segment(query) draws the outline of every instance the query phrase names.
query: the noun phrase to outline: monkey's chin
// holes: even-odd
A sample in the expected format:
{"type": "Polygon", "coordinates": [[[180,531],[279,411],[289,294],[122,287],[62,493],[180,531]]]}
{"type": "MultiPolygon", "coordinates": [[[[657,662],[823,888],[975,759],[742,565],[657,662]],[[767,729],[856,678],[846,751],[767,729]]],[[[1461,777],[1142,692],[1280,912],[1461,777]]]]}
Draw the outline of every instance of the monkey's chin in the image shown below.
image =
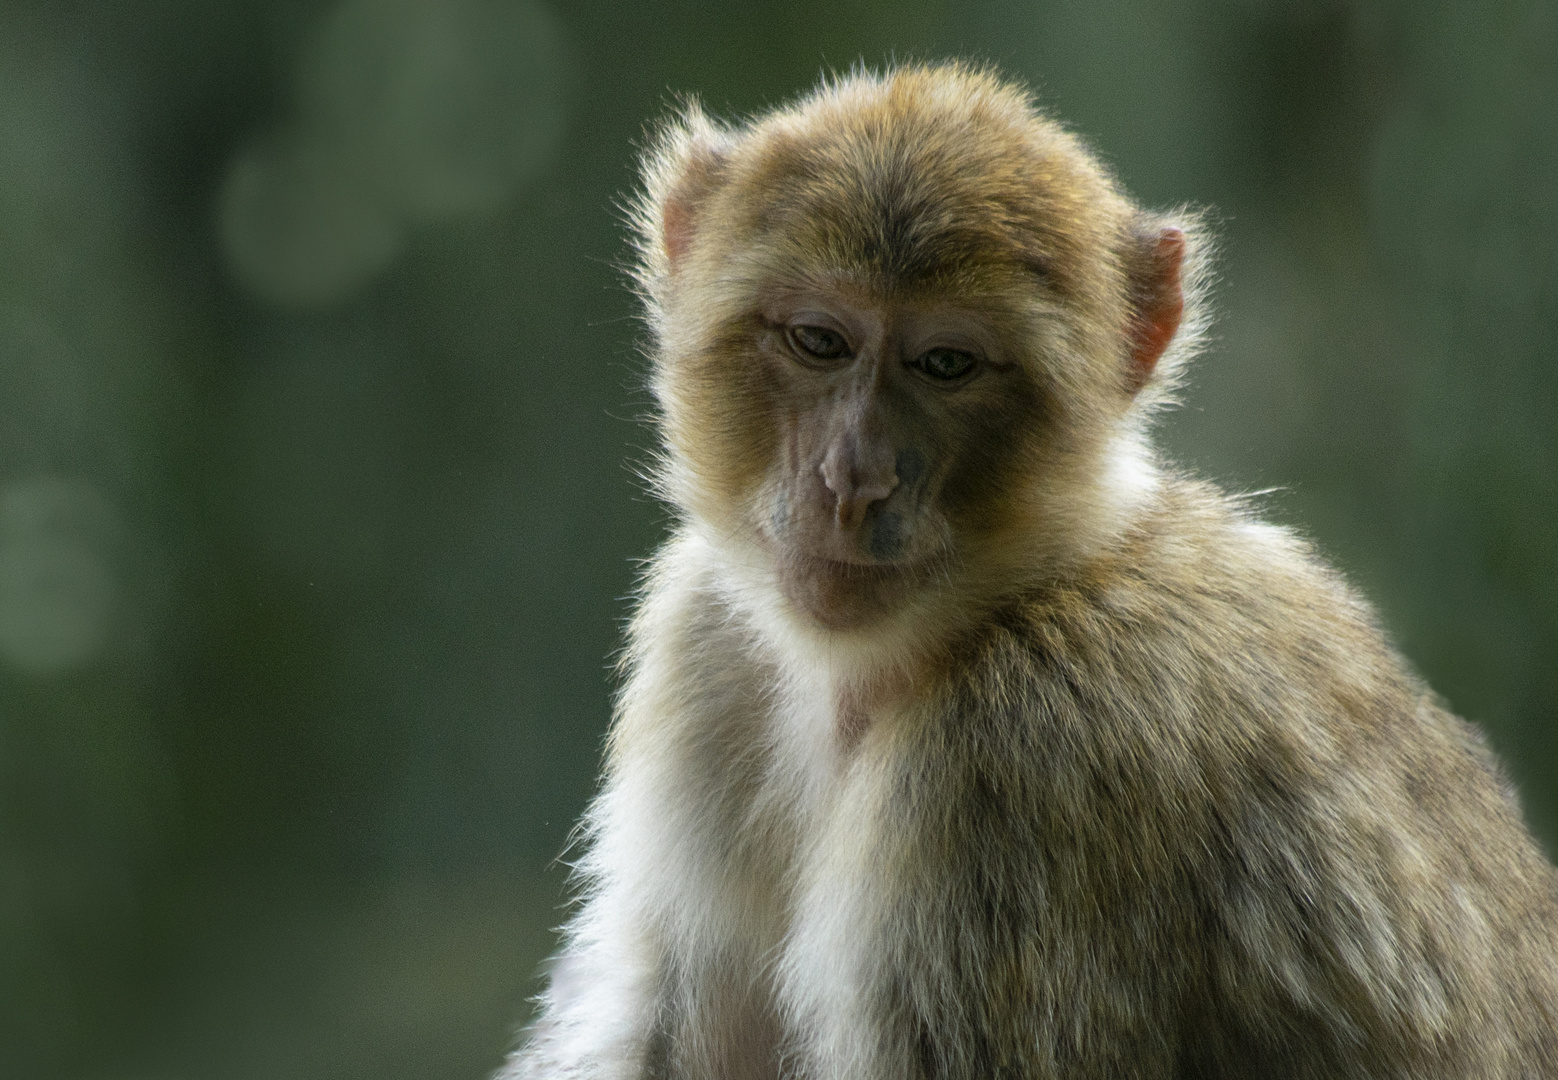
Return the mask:
{"type": "Polygon", "coordinates": [[[838,562],[807,555],[793,554],[780,562],[780,585],[785,598],[797,609],[827,629],[840,631],[864,628],[885,618],[901,608],[920,589],[927,569],[915,564],[862,564],[838,562]]]}

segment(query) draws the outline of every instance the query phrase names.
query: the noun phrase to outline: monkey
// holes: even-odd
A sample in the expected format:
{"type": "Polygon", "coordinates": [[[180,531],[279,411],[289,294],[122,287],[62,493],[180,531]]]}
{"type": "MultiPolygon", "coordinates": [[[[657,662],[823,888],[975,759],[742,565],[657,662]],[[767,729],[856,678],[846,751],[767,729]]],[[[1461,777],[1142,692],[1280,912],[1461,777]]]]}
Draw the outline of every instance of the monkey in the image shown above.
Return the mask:
{"type": "Polygon", "coordinates": [[[601,786],[580,828],[579,895],[532,1024],[501,1080],[1039,1080],[1043,1078],[1529,1078],[1558,1076],[1558,877],[1524,823],[1514,794],[1480,735],[1428,689],[1388,640],[1371,606],[1297,534],[1169,462],[1149,434],[1206,335],[1210,240],[1198,213],[1143,210],[1085,144],[993,69],[951,61],[834,76],[796,102],[740,123],[717,123],[693,101],[655,129],[631,215],[660,445],[652,480],[675,520],[648,568],[630,627],[601,786]]]}

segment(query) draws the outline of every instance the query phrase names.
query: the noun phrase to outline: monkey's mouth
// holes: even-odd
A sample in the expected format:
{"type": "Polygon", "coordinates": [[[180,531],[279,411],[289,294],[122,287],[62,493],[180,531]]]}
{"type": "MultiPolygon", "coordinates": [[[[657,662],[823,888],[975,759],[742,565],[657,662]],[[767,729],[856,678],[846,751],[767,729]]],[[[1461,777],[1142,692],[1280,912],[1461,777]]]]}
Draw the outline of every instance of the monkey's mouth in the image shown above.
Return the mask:
{"type": "Polygon", "coordinates": [[[847,583],[865,585],[895,580],[914,573],[917,564],[910,562],[881,563],[863,559],[840,559],[804,554],[791,556],[794,571],[803,574],[830,577],[847,583]]]}
{"type": "Polygon", "coordinates": [[[834,573],[850,576],[869,576],[875,573],[893,574],[903,572],[914,565],[910,560],[881,562],[866,555],[853,552],[821,554],[806,552],[796,552],[788,556],[802,568],[819,572],[834,573]]]}
{"type": "Polygon", "coordinates": [[[828,629],[847,629],[863,626],[888,615],[911,597],[934,572],[933,563],[921,560],[889,562],[846,561],[792,551],[779,561],[780,589],[791,603],[828,629]]]}
{"type": "Polygon", "coordinates": [[[839,528],[832,519],[810,514],[791,514],[786,507],[769,521],[759,523],[758,528],[766,541],[782,558],[819,571],[852,574],[879,570],[894,574],[909,570],[923,560],[923,552],[918,551],[904,512],[898,509],[871,510],[859,527],[839,528]]]}

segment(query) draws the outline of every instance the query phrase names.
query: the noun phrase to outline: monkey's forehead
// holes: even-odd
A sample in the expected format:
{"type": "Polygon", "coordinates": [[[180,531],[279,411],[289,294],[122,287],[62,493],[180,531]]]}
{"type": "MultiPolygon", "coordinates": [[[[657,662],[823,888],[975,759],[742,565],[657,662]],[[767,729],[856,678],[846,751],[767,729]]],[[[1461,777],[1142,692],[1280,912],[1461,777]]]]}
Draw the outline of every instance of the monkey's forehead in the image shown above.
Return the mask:
{"type": "Polygon", "coordinates": [[[985,75],[955,67],[906,71],[884,79],[860,78],[825,89],[793,110],[773,115],[745,130],[733,146],[720,216],[727,235],[738,242],[760,241],[795,254],[902,282],[930,281],[980,272],[1041,273],[1063,292],[1072,292],[1095,264],[1116,250],[1130,209],[1108,174],[1077,140],[1037,112],[1022,93],[985,75]]]}
{"type": "Polygon", "coordinates": [[[910,163],[852,166],[820,170],[777,171],[746,190],[727,217],[722,233],[731,246],[752,247],[771,255],[774,265],[823,266],[876,283],[880,290],[958,287],[1000,291],[1038,280],[1065,296],[1075,296],[1118,251],[1118,232],[1095,220],[1079,222],[1073,213],[1029,192],[1003,201],[994,191],[969,191],[966,177],[948,181],[910,163]]]}

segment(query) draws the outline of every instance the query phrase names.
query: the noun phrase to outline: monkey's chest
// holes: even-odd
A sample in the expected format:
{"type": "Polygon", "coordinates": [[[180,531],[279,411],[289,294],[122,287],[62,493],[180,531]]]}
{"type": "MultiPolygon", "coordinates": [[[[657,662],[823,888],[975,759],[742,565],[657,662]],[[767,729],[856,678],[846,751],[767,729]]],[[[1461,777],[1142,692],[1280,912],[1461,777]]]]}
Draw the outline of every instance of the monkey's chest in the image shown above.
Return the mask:
{"type": "Polygon", "coordinates": [[[723,927],[725,955],[758,954],[764,965],[793,933],[802,896],[815,879],[819,862],[832,865],[831,851],[843,843],[858,851],[881,808],[873,795],[883,769],[873,746],[877,726],[888,720],[884,712],[858,694],[843,693],[820,680],[792,683],[761,717],[744,717],[746,728],[740,737],[720,740],[731,752],[714,762],[706,756],[698,764],[697,804],[721,807],[720,813],[688,816],[698,827],[676,839],[683,849],[675,862],[697,864],[711,887],[704,896],[703,925],[723,927]]]}

